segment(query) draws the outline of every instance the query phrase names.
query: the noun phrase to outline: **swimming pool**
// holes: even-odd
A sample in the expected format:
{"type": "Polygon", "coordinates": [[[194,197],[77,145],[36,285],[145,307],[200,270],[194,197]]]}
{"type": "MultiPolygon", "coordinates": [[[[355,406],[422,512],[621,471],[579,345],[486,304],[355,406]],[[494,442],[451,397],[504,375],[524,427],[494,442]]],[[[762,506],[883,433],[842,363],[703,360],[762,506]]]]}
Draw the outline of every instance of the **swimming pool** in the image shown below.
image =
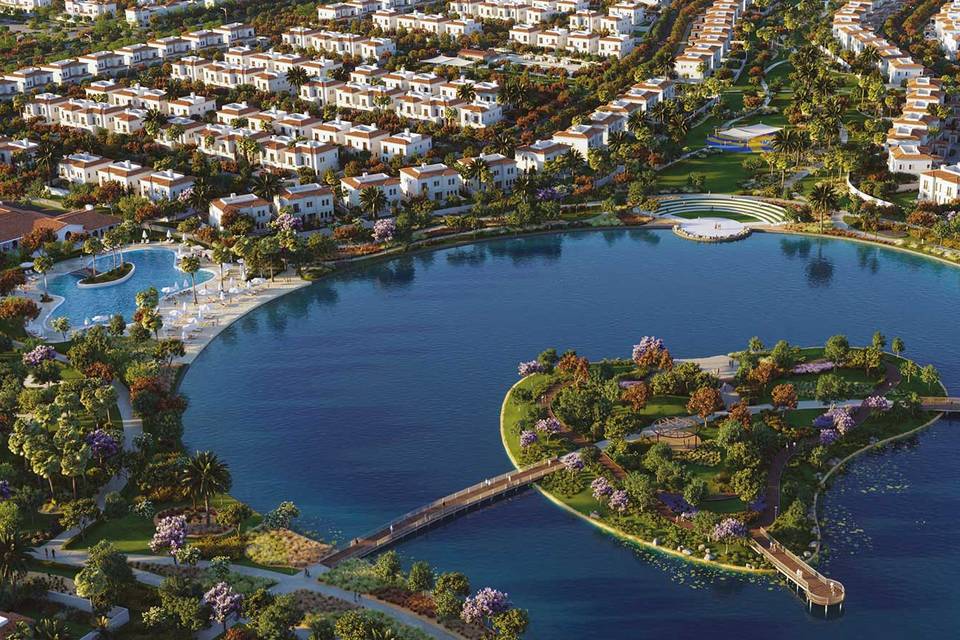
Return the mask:
{"type": "MultiPolygon", "coordinates": [[[[128,280],[108,287],[90,288],[78,288],[77,283],[84,277],[80,272],[69,273],[48,280],[48,289],[50,294],[63,297],[64,301],[50,314],[50,318],[64,316],[69,317],[73,326],[83,326],[84,320],[100,315],[111,315],[119,313],[129,320],[136,309],[135,296],[137,292],[152,286],[159,289],[177,284],[181,287],[186,279],[189,283],[190,277],[177,269],[175,251],[167,249],[138,249],[124,252],[124,259],[135,264],[135,271],[128,280]]],[[[113,257],[104,255],[97,258],[97,271],[113,268],[113,257]]],[[[198,284],[213,277],[213,272],[202,270],[195,275],[198,284]]]]}

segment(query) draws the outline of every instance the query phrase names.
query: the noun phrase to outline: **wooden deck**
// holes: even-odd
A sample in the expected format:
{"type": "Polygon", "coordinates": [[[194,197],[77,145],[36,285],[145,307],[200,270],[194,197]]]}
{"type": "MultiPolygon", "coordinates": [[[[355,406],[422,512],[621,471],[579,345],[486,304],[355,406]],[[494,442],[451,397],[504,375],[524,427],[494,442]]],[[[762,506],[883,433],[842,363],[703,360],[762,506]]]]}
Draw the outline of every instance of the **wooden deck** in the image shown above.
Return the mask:
{"type": "Polygon", "coordinates": [[[750,546],[760,554],[797,588],[798,592],[804,595],[812,612],[814,605],[824,607],[824,614],[828,613],[830,606],[842,607],[846,592],[840,582],[825,577],[779,543],[761,527],[750,531],[750,546]]]}
{"type": "Polygon", "coordinates": [[[516,492],[552,473],[565,467],[555,458],[551,458],[520,470],[516,470],[478,483],[467,488],[439,499],[403,515],[372,532],[352,540],[346,545],[321,558],[320,563],[331,568],[347,559],[364,557],[409,537],[440,522],[459,515],[480,505],[516,492]]]}
{"type": "Polygon", "coordinates": [[[924,410],[946,412],[956,412],[960,411],[960,398],[956,397],[920,397],[921,406],[924,410]]]}

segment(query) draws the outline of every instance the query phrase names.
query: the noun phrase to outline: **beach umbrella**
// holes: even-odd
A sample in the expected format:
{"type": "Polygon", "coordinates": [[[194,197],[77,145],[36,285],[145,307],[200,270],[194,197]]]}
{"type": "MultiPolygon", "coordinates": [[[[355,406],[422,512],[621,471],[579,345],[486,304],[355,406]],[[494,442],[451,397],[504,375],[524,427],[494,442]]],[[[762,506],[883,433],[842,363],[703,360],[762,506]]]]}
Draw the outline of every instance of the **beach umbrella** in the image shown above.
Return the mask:
{"type": "Polygon", "coordinates": [[[20,263],[19,267],[23,269],[30,269],[34,267],[34,263],[31,261],[28,261],[20,263]]]}
{"type": "Polygon", "coordinates": [[[219,296],[219,297],[222,302],[225,298],[225,294],[224,291],[220,291],[219,296]]]}
{"type": "Polygon", "coordinates": [[[142,235],[142,239],[144,239],[144,240],[148,239],[148,235],[146,230],[143,230],[142,235]]]}
{"type": "Polygon", "coordinates": [[[187,305],[186,301],[183,301],[181,306],[181,310],[182,312],[186,312],[187,310],[187,305]]]}
{"type": "Polygon", "coordinates": [[[88,326],[90,324],[90,320],[89,318],[85,318],[84,321],[84,326],[88,326]]]}
{"type": "Polygon", "coordinates": [[[170,230],[167,230],[166,234],[166,238],[169,240],[172,239],[172,234],[170,230]]]}
{"type": "Polygon", "coordinates": [[[182,286],[185,289],[189,288],[190,285],[189,280],[185,279],[182,286]]]}

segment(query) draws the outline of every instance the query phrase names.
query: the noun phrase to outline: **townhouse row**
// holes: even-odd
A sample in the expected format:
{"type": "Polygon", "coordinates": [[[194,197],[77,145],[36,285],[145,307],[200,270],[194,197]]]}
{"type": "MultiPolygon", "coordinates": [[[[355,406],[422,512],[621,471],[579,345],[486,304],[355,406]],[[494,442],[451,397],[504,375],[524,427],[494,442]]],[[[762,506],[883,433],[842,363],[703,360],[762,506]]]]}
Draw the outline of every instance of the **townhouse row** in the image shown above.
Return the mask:
{"type": "Polygon", "coordinates": [[[220,4],[221,0],[170,0],[158,2],[154,0],[137,0],[136,4],[125,9],[124,15],[127,22],[132,25],[147,26],[152,18],[197,7],[211,8],[220,4]]]}
{"type": "Polygon", "coordinates": [[[694,22],[684,50],[675,59],[674,68],[679,78],[696,81],[700,81],[713,74],[723,63],[730,51],[734,37],[735,26],[751,3],[751,0],[714,0],[710,7],[694,22]]]}
{"type": "Polygon", "coordinates": [[[214,228],[220,228],[225,217],[231,213],[248,217],[253,221],[255,231],[262,231],[268,229],[272,219],[282,211],[287,212],[310,224],[325,224],[333,221],[335,196],[329,187],[314,182],[283,187],[281,191],[270,201],[251,193],[239,195],[235,194],[210,201],[207,223],[214,228]]]}
{"type": "MultiPolygon", "coordinates": [[[[948,118],[942,118],[938,115],[947,98],[941,80],[926,75],[908,81],[905,103],[900,114],[891,121],[891,128],[887,131],[886,145],[888,153],[888,168],[891,172],[918,175],[940,164],[956,134],[945,130],[948,118]]],[[[952,125],[953,119],[949,118],[952,125]]]]}
{"type": "Polygon", "coordinates": [[[394,9],[379,10],[372,14],[373,23],[384,32],[394,32],[398,30],[417,31],[423,31],[440,36],[447,35],[454,38],[458,38],[482,31],[482,25],[471,18],[461,19],[452,19],[440,14],[425,14],[420,12],[402,13],[394,9]]]}
{"type": "Polygon", "coordinates": [[[207,48],[232,46],[252,40],[256,36],[253,27],[239,23],[231,23],[215,28],[186,33],[181,36],[173,36],[151,40],[144,44],[134,44],[112,51],[99,51],[75,58],[70,58],[38,66],[19,69],[0,78],[0,99],[27,92],[53,83],[57,84],[78,83],[96,76],[107,75],[116,75],[130,70],[161,63],[191,52],[207,48]]]}
{"type": "Polygon", "coordinates": [[[282,42],[299,49],[307,50],[311,49],[341,55],[348,55],[368,60],[379,60],[387,54],[396,54],[395,42],[388,38],[365,37],[355,34],[301,26],[291,28],[282,34],[282,42]]]}
{"type": "Polygon", "coordinates": [[[533,0],[526,2],[519,0],[453,0],[448,3],[449,11],[457,14],[462,18],[472,18],[478,20],[493,20],[512,21],[518,24],[537,24],[548,21],[559,15],[589,9],[589,0],[533,0]]]}
{"type": "Polygon", "coordinates": [[[116,13],[117,7],[115,0],[65,0],[65,13],[75,19],[80,19],[95,20],[102,16],[110,16],[116,13]]]}
{"type": "Polygon", "coordinates": [[[529,145],[518,147],[515,152],[515,160],[520,171],[542,171],[546,164],[572,151],[576,152],[585,160],[591,150],[606,147],[612,135],[626,130],[630,115],[635,112],[646,113],[659,103],[676,98],[675,83],[667,78],[653,78],[636,84],[619,97],[590,114],[585,122],[577,124],[557,133],[549,140],[539,140],[529,145]]]}
{"type": "Polygon", "coordinates": [[[910,57],[884,38],[876,34],[869,22],[869,18],[878,8],[884,4],[884,0],[850,0],[835,13],[832,23],[832,34],[844,49],[859,54],[867,49],[875,50],[878,57],[878,68],[889,84],[898,86],[911,79],[919,77],[923,74],[923,66],[913,61],[910,57]]]}
{"type": "Polygon", "coordinates": [[[626,2],[611,5],[606,14],[599,11],[589,10],[580,10],[572,14],[569,18],[569,28],[573,30],[614,34],[632,34],[635,28],[640,26],[645,22],[646,10],[643,4],[626,2]]]}
{"type": "Polygon", "coordinates": [[[960,50],[960,0],[948,0],[933,17],[934,31],[935,35],[949,60],[957,60],[958,50],[960,50]]]}
{"type": "Polygon", "coordinates": [[[58,165],[58,175],[62,180],[74,184],[87,184],[104,185],[110,182],[117,182],[128,192],[137,194],[154,202],[165,200],[173,201],[185,196],[194,185],[194,178],[171,170],[155,171],[127,160],[116,161],[89,153],[76,153],[64,157],[58,165]]]}
{"type": "Polygon", "coordinates": [[[509,39],[518,44],[555,51],[566,51],[583,54],[598,55],[608,57],[623,57],[632,52],[635,46],[634,38],[630,35],[618,34],[603,36],[590,31],[571,31],[565,28],[553,28],[543,30],[531,24],[518,24],[509,30],[509,39]]]}
{"type": "Polygon", "coordinates": [[[325,21],[339,21],[356,19],[366,17],[379,10],[393,10],[407,11],[421,4],[426,4],[428,0],[355,0],[344,3],[322,4],[317,8],[318,19],[325,21]]]}

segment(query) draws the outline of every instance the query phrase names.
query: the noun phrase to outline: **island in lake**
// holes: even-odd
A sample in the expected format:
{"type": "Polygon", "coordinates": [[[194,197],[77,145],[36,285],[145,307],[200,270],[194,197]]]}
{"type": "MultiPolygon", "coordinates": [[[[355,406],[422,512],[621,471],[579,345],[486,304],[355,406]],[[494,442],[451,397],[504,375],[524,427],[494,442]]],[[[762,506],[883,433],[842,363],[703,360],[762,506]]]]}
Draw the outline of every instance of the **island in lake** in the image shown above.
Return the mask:
{"type": "Polygon", "coordinates": [[[816,503],[835,471],[856,454],[923,429],[937,420],[947,399],[936,368],[904,358],[905,342],[898,337],[889,342],[879,331],[868,346],[852,346],[844,335],[833,336],[821,347],[800,348],[781,340],[769,349],[754,337],[743,351],[699,359],[674,359],[662,339],[646,335],[633,348],[631,358],[592,362],[573,351],[546,350],[535,360],[519,363],[520,379],[504,399],[500,431],[508,454],[516,468],[544,474],[536,486],[552,501],[614,535],[688,559],[738,571],[780,572],[812,608],[826,615],[842,611],[845,592],[840,581],[821,575],[814,567],[823,554],[816,503]]]}

